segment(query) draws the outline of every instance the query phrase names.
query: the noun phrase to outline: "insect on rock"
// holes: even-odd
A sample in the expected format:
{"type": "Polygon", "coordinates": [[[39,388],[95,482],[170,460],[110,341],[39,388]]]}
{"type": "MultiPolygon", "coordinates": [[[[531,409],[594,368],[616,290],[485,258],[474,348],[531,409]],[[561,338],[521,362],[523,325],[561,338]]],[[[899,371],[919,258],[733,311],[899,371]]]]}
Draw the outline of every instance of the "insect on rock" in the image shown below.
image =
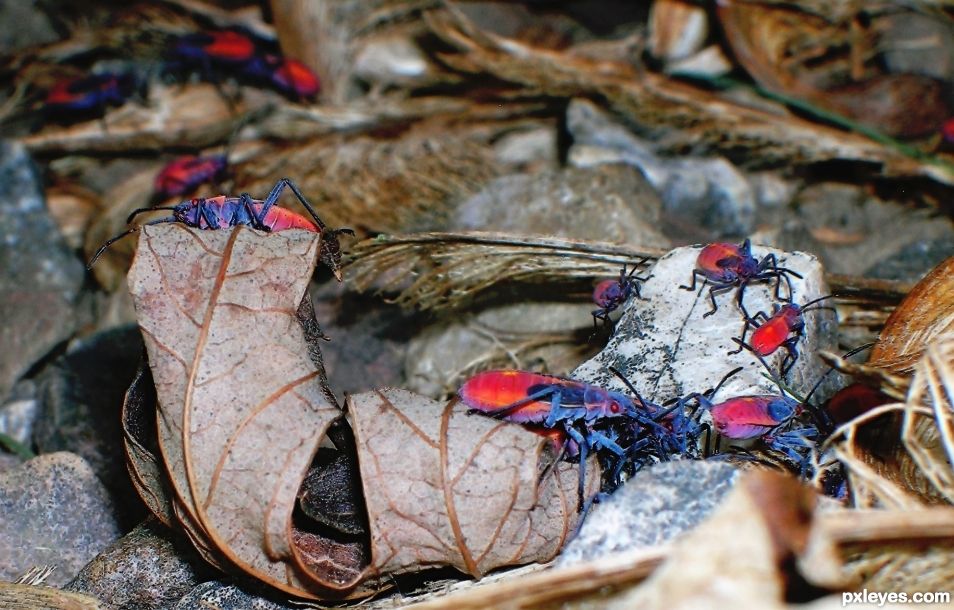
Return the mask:
{"type": "Polygon", "coordinates": [[[711,284],[708,295],[713,308],[702,316],[707,317],[715,313],[718,309],[715,296],[735,288],[737,289],[737,305],[747,320],[751,318],[744,306],[744,292],[747,285],[754,282],[763,282],[776,279],[775,292],[776,298],[790,302],[794,296],[789,275],[799,278],[803,277],[794,271],[778,266],[776,256],[770,253],[760,260],[752,256],[750,240],[746,239],[742,244],[736,244],[721,242],[706,245],[698,255],[695,268],[692,273],[692,281],[690,285],[680,285],[681,289],[695,291],[697,278],[702,277],[705,283],[711,284]],[[783,277],[788,287],[788,298],[782,298],[780,294],[780,285],[783,277]]]}
{"type": "MultiPolygon", "coordinates": [[[[190,227],[205,230],[218,230],[242,225],[268,232],[274,232],[292,229],[300,229],[321,233],[321,261],[330,267],[336,278],[341,281],[340,267],[341,253],[337,235],[344,234],[355,235],[350,228],[330,229],[321,220],[312,206],[289,178],[282,178],[275,185],[264,200],[252,199],[246,192],[238,197],[222,196],[192,199],[173,206],[136,209],[127,220],[130,224],[134,217],[142,213],[158,210],[171,210],[173,215],[147,222],[142,226],[166,223],[180,223],[190,227]],[[289,188],[310,214],[313,221],[289,210],[276,205],[285,188],[289,188]]],[[[88,269],[115,242],[137,231],[142,227],[136,226],[108,240],[96,251],[88,264],[88,269]]]]}
{"type": "Polygon", "coordinates": [[[640,292],[640,282],[645,282],[653,276],[642,277],[635,274],[639,266],[649,260],[645,258],[634,264],[633,269],[627,274],[627,266],[623,265],[618,279],[609,279],[603,280],[597,284],[593,291],[592,300],[600,308],[592,312],[595,331],[598,327],[596,322],[602,319],[604,326],[610,324],[610,313],[617,309],[633,296],[642,300],[640,292]]]}
{"type": "Polygon", "coordinates": [[[803,316],[806,312],[818,309],[834,309],[823,306],[812,308],[815,304],[833,297],[833,295],[826,295],[803,304],[789,303],[774,306],[774,313],[770,316],[762,311],[757,312],[752,318],[745,321],[741,338],[737,340],[740,347],[727,353],[737,354],[747,347],[759,356],[767,357],[783,346],[787,350],[787,354],[781,365],[781,375],[783,379],[798,359],[797,344],[804,332],[805,324],[803,316]],[[750,327],[755,327],[749,344],[745,344],[746,335],[750,327]]]}

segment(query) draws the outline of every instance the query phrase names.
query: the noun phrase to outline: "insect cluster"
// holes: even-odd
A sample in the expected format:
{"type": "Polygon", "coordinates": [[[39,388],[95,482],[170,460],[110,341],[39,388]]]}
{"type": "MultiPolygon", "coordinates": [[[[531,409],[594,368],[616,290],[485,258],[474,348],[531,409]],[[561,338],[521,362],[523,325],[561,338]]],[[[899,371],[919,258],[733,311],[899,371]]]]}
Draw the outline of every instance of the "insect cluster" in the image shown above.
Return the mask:
{"type": "MultiPolygon", "coordinates": [[[[805,476],[811,474],[816,461],[815,444],[832,429],[823,411],[808,404],[811,393],[803,400],[786,391],[783,381],[799,356],[797,346],[805,328],[805,316],[831,295],[800,304],[794,303],[793,278],[802,279],[802,275],[779,265],[774,253],[759,259],[752,255],[750,243],[714,243],[701,248],[690,284],[680,288],[694,290],[700,277],[712,308],[702,316],[706,318],[718,310],[717,296],[735,289],[735,300],[744,325],[740,337],[732,339],[740,346],[730,354],[749,349],[767,370],[780,392],[736,396],[722,400],[715,399],[724,383],[743,368],[730,370],[714,388],[701,392],[694,392],[657,404],[644,399],[632,384],[613,368],[609,369],[629,388],[629,394],[615,392],[573,379],[515,370],[486,371],[468,379],[458,391],[459,398],[475,413],[519,423],[553,438],[562,458],[580,461],[580,506],[592,501],[583,497],[584,463],[588,455],[596,454],[604,474],[601,494],[611,493],[626,478],[648,464],[675,458],[707,458],[716,454],[722,437],[732,444],[749,441],[779,453],[805,476]],[[751,284],[772,282],[777,303],[771,315],[761,311],[750,316],[745,306],[745,288],[751,284]],[[783,347],[787,352],[778,374],[772,371],[765,359],[783,347]]],[[[593,312],[594,325],[600,320],[609,325],[609,314],[633,297],[641,298],[640,283],[649,279],[635,274],[643,259],[630,270],[624,267],[618,278],[598,283],[592,299],[601,308],[593,312]]]]}

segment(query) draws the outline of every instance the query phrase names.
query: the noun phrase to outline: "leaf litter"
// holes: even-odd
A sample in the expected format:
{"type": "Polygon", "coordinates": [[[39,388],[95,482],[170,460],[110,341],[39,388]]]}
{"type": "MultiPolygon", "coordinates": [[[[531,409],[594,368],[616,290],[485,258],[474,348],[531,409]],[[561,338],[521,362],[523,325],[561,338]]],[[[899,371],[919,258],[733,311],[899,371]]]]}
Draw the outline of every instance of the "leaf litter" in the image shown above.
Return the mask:
{"type": "MultiPolygon", "coordinates": [[[[340,421],[343,415],[325,381],[318,346],[322,338],[305,290],[319,258],[320,236],[304,230],[265,234],[239,227],[232,231],[199,231],[173,224],[144,228],[129,282],[150,362],[127,394],[124,416],[128,462],[136,487],[150,508],[164,522],[180,525],[203,556],[215,565],[247,574],[295,596],[318,599],[366,595],[386,585],[381,576],[447,565],[477,577],[498,567],[552,559],[577,526],[578,467],[560,459],[549,439],[509,423],[473,416],[458,402],[443,404],[407,391],[387,388],[349,396],[346,411],[353,442],[340,421]],[[309,480],[319,494],[357,477],[352,467],[360,467],[360,488],[306,507],[309,480]],[[313,458],[323,452],[328,470],[311,469],[313,458]],[[325,511],[317,521],[307,516],[314,509],[325,511]],[[155,381],[155,399],[148,381],[149,371],[155,381]],[[150,420],[152,403],[158,408],[154,424],[150,420]],[[349,459],[352,441],[357,459],[349,459]]],[[[600,477],[590,476],[592,494],[600,477]]]]}

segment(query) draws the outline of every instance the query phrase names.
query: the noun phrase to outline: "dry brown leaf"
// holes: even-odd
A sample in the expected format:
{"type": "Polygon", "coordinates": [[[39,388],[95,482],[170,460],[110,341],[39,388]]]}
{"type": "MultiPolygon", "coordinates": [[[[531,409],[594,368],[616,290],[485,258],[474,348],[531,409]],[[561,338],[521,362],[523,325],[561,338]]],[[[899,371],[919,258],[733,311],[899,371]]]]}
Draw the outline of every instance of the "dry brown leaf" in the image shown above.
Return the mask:
{"type": "Polygon", "coordinates": [[[0,582],[0,608],[4,609],[29,610],[101,610],[105,608],[102,602],[92,596],[58,589],[52,587],[0,582]]]}
{"type": "MultiPolygon", "coordinates": [[[[364,492],[370,520],[372,551],[375,571],[396,573],[419,569],[423,566],[448,564],[477,577],[496,567],[553,559],[577,524],[578,466],[562,461],[551,467],[557,456],[548,451],[549,443],[518,425],[467,413],[467,408],[456,400],[444,405],[405,390],[387,389],[350,396],[347,409],[359,448],[364,492]]],[[[587,466],[588,496],[597,491],[599,476],[595,461],[587,466]]]]}
{"type": "Polygon", "coordinates": [[[532,91],[560,97],[601,96],[628,120],[644,131],[660,134],[660,150],[682,153],[686,149],[724,151],[734,157],[744,156],[755,166],[804,166],[836,160],[872,163],[886,176],[926,176],[945,184],[954,184],[954,172],[948,167],[911,158],[862,136],[793,117],[741,105],[699,88],[618,62],[592,60],[557,51],[535,48],[481,29],[457,9],[426,14],[435,34],[462,51],[461,55],[441,56],[444,60],[462,71],[489,73],[505,81],[519,84],[532,91]]]}
{"type": "Polygon", "coordinates": [[[122,423],[127,467],[134,487],[149,509],[163,524],[171,527],[175,521],[171,497],[170,484],[161,465],[157,443],[155,414],[156,404],[156,395],[151,373],[147,364],[143,361],[125,396],[122,412],[122,423]]]}
{"type": "MultiPolygon", "coordinates": [[[[453,403],[446,406],[403,390],[383,390],[350,397],[349,408],[370,524],[370,542],[342,542],[323,537],[292,518],[300,486],[328,426],[341,415],[327,386],[315,346],[321,339],[305,289],[316,264],[320,236],[303,230],[266,234],[239,227],[229,231],[201,231],[175,224],[145,227],[129,278],[158,396],[157,447],[151,446],[148,416],[151,398],[144,374],[128,392],[124,416],[130,469],[137,488],[151,509],[167,522],[178,522],[202,555],[214,565],[235,567],[287,593],[311,599],[366,595],[383,586],[379,575],[449,564],[476,577],[496,567],[552,559],[577,524],[578,466],[557,459],[549,440],[518,425],[466,414],[466,407],[453,403]]],[[[596,493],[600,478],[595,460],[588,463],[589,494],[596,493]]]]}
{"type": "MultiPolygon", "coordinates": [[[[665,253],[661,250],[631,247],[618,244],[477,231],[454,233],[432,232],[384,236],[359,242],[351,248],[346,274],[358,290],[398,291],[396,301],[403,306],[431,310],[451,309],[463,306],[481,291],[503,282],[550,283],[582,282],[589,283],[598,278],[616,276],[623,264],[631,265],[640,259],[655,260],[665,253]]],[[[859,309],[855,312],[856,324],[864,327],[877,326],[877,317],[859,315],[863,313],[876,314],[900,301],[910,287],[900,282],[827,274],[826,281],[837,295],[838,306],[849,305],[859,309]]],[[[588,301],[592,288],[590,284],[584,292],[588,301]]]]}
{"type": "Polygon", "coordinates": [[[173,487],[175,512],[193,539],[204,539],[229,562],[277,587],[297,594],[307,587],[289,567],[293,547],[289,534],[297,490],[325,429],[341,412],[326,399],[318,373],[310,358],[296,314],[315,266],[320,238],[311,232],[287,231],[266,236],[241,228],[231,231],[193,231],[178,225],[146,227],[129,279],[155,380],[159,405],[158,432],[163,461],[173,487]]]}
{"type": "Polygon", "coordinates": [[[805,12],[796,6],[781,6],[743,0],[725,0],[718,4],[717,13],[736,58],[756,81],[768,90],[802,100],[894,136],[908,137],[932,134],[947,117],[948,111],[941,83],[933,79],[913,74],[880,74],[867,69],[876,51],[876,26],[864,31],[858,14],[839,22],[805,12]]]}
{"type": "Polygon", "coordinates": [[[887,320],[877,343],[872,351],[867,365],[885,369],[895,374],[910,376],[927,346],[942,335],[954,332],[954,256],[941,263],[919,282],[915,286],[887,320]]]}

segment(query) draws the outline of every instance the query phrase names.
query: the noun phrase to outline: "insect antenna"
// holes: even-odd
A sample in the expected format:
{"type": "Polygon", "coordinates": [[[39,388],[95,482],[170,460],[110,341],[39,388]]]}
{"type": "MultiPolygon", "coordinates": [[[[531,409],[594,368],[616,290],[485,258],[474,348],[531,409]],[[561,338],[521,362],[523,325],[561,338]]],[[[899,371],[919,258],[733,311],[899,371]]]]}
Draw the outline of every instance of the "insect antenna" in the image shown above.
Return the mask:
{"type": "Polygon", "coordinates": [[[132,223],[133,219],[137,216],[144,213],[161,210],[170,211],[175,211],[176,207],[174,206],[159,206],[155,207],[148,207],[140,208],[133,210],[127,218],[125,223],[129,224],[132,223]]]}
{"type": "MultiPolygon", "coordinates": [[[[834,367],[829,366],[828,369],[813,386],[806,397],[806,401],[809,400],[814,393],[820,386],[823,381],[834,371],[834,367]]],[[[849,358],[874,346],[876,342],[869,342],[855,348],[843,354],[842,358],[849,358]]]]}
{"type": "Polygon", "coordinates": [[[757,352],[753,347],[745,343],[736,337],[732,337],[732,341],[736,343],[741,347],[749,351],[756,357],[766,370],[768,374],[764,374],[765,377],[773,382],[780,390],[783,395],[787,393],[798,400],[798,397],[788,391],[783,383],[774,373],[762,355],[757,352]]]}
{"type": "Polygon", "coordinates": [[[803,313],[807,311],[822,309],[828,309],[833,311],[837,311],[834,307],[830,306],[823,306],[811,308],[814,304],[839,296],[834,294],[830,294],[809,301],[799,306],[803,313]]]}
{"type": "Polygon", "coordinates": [[[652,412],[647,402],[643,398],[630,381],[619,371],[614,367],[610,366],[608,370],[621,380],[637,399],[644,409],[648,412],[652,412]]]}
{"type": "Polygon", "coordinates": [[[159,224],[163,223],[176,222],[175,218],[170,217],[148,222],[140,226],[134,227],[111,238],[104,242],[94,254],[86,265],[87,269],[91,269],[99,257],[114,243],[131,234],[139,231],[143,226],[159,224]]]}

